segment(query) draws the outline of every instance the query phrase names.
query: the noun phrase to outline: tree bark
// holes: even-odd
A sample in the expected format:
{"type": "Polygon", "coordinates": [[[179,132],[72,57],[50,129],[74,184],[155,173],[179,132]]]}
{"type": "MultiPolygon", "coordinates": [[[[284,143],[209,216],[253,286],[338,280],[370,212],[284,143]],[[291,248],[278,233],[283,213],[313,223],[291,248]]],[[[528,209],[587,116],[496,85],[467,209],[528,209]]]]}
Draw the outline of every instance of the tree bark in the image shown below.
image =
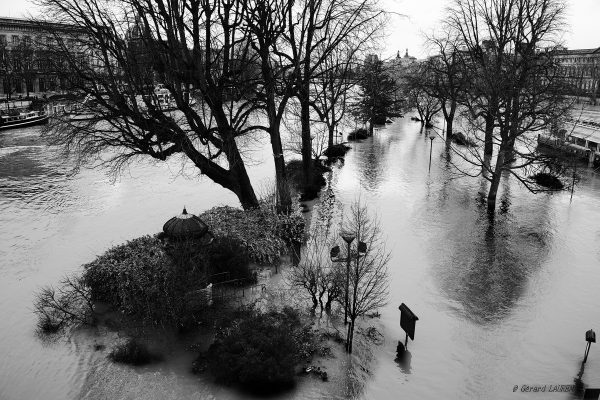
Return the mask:
{"type": "Polygon", "coordinates": [[[490,188],[488,193],[487,202],[487,209],[489,214],[492,215],[495,213],[496,202],[499,185],[505,159],[506,155],[506,150],[503,148],[499,151],[492,177],[490,188]]]}
{"type": "Polygon", "coordinates": [[[489,103],[487,112],[485,116],[485,126],[484,149],[484,155],[493,155],[493,135],[496,119],[496,115],[498,110],[497,99],[493,98],[489,103]]]}
{"type": "Polygon", "coordinates": [[[287,214],[291,211],[291,195],[287,177],[285,162],[283,154],[282,144],[280,134],[279,123],[273,122],[269,128],[273,153],[276,177],[277,203],[277,212],[287,214]]]}
{"type": "Polygon", "coordinates": [[[334,144],[334,137],[335,131],[335,127],[333,124],[328,127],[328,148],[331,148],[334,144]]]}
{"type": "Polygon", "coordinates": [[[452,118],[446,119],[446,142],[448,145],[451,141],[453,136],[453,116],[452,118]]]}
{"type": "Polygon", "coordinates": [[[495,119],[493,115],[489,114],[485,118],[485,123],[486,123],[485,127],[484,152],[485,155],[493,155],[493,134],[495,119]]]}
{"type": "Polygon", "coordinates": [[[299,99],[301,110],[301,126],[302,148],[301,152],[302,154],[302,159],[304,187],[307,188],[311,186],[313,181],[312,144],[310,126],[310,113],[309,94],[307,86],[308,86],[308,81],[303,84],[303,88],[300,93],[299,99]]]}

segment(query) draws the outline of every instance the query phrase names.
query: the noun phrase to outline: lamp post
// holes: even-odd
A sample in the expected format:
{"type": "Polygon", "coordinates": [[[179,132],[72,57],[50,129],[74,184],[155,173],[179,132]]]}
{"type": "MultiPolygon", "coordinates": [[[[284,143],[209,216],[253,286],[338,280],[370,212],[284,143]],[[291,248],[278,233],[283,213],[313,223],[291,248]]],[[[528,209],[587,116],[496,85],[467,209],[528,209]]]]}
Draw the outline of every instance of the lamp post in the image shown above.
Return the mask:
{"type": "MultiPolygon", "coordinates": [[[[330,252],[330,257],[332,261],[337,262],[346,262],[346,277],[345,288],[344,311],[344,324],[347,324],[348,312],[348,307],[349,279],[350,263],[352,258],[351,253],[351,244],[356,237],[354,233],[346,231],[341,233],[342,239],[346,242],[347,246],[347,250],[346,257],[342,258],[339,257],[340,251],[339,246],[333,247],[330,252]]],[[[357,247],[357,253],[356,255],[357,261],[361,253],[366,253],[367,244],[359,240],[357,247]]]]}
{"type": "Polygon", "coordinates": [[[429,167],[429,173],[431,168],[432,152],[432,145],[434,138],[435,140],[435,135],[434,133],[430,133],[429,138],[431,143],[430,150],[429,167]]]}
{"type": "Polygon", "coordinates": [[[345,298],[344,317],[344,324],[347,324],[348,298],[349,286],[349,276],[350,264],[351,256],[350,258],[351,244],[355,238],[354,234],[350,232],[345,232],[341,234],[342,238],[347,244],[347,248],[346,265],[347,265],[346,272],[345,298]]]}

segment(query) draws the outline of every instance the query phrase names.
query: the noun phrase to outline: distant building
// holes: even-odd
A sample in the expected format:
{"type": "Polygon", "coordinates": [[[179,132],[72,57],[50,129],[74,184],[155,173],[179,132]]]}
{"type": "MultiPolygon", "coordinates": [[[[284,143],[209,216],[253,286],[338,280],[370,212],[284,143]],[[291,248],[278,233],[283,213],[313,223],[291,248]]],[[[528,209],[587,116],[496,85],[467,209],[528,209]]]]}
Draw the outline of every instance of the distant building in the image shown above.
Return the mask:
{"type": "Polygon", "coordinates": [[[561,72],[574,89],[574,95],[587,96],[591,97],[594,102],[597,95],[600,77],[600,47],[593,49],[576,49],[572,50],[564,49],[559,49],[554,51],[554,56],[558,61],[561,72]]]}
{"type": "Polygon", "coordinates": [[[55,42],[56,37],[63,37],[68,46],[74,45],[74,38],[77,32],[75,27],[64,24],[51,24],[53,35],[47,32],[48,25],[42,26],[38,23],[23,19],[0,17],[0,96],[9,98],[28,95],[42,95],[47,93],[68,89],[68,84],[64,79],[60,80],[52,67],[52,53],[46,50],[55,42]]]}
{"type": "Polygon", "coordinates": [[[411,68],[411,66],[417,65],[419,61],[414,56],[410,56],[407,48],[403,57],[400,55],[400,51],[398,51],[396,57],[391,59],[386,62],[386,68],[401,86],[404,82],[404,78],[411,68]]]}

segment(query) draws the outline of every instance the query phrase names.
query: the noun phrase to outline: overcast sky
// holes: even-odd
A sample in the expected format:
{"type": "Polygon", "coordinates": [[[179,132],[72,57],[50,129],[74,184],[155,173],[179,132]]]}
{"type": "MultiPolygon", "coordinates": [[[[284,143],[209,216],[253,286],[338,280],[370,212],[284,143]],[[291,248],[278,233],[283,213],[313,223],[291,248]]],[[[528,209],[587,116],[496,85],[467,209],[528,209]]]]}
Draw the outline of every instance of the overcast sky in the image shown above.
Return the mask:
{"type": "MultiPolygon", "coordinates": [[[[439,25],[444,13],[444,8],[449,0],[381,0],[386,10],[405,15],[405,17],[396,14],[392,15],[388,32],[388,38],[381,53],[384,58],[394,55],[398,50],[403,55],[407,48],[410,54],[420,58],[427,54],[423,46],[423,33],[430,33],[439,25]]],[[[567,0],[568,4],[567,19],[568,25],[564,40],[567,47],[571,49],[580,48],[595,48],[600,47],[600,32],[597,28],[600,15],[600,0],[567,0]]],[[[29,0],[0,0],[0,16],[21,17],[26,16],[28,12],[34,12],[29,0]]]]}

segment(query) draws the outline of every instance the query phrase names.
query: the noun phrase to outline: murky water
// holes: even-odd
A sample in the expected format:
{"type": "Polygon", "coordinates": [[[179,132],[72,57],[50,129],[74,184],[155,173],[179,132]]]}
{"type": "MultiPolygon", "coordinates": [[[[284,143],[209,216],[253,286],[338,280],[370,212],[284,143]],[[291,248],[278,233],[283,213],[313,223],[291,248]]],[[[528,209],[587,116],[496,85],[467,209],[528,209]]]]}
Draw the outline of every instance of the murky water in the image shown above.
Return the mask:
{"type": "MultiPolygon", "coordinates": [[[[568,194],[532,195],[507,178],[502,188],[505,210],[491,228],[477,199],[482,183],[473,178],[451,179],[442,141],[434,140],[432,171],[427,173],[430,141],[418,131],[420,126],[404,119],[377,131],[373,138],[354,146],[343,166],[337,166],[329,179],[336,199],[347,205],[359,197],[379,214],[392,253],[390,303],[381,313],[387,342],[377,350],[377,360],[364,392],[366,399],[511,398],[572,398],[564,394],[520,393],[521,385],[570,385],[579,371],[585,346],[584,334],[589,328],[600,329],[600,179],[592,173],[585,174],[570,205],[568,194]],[[403,372],[394,360],[397,340],[404,340],[397,307],[404,301],[419,317],[414,342],[409,343],[412,359],[410,374],[403,372]]],[[[117,366],[106,361],[106,352],[93,351],[94,341],[102,340],[108,345],[115,338],[85,334],[46,344],[34,335],[35,318],[31,312],[33,293],[39,286],[55,282],[112,245],[161,229],[163,223],[186,205],[194,214],[218,204],[236,204],[235,196],[184,167],[184,177],[177,159],[168,164],[136,164],[114,184],[102,171],[84,170],[71,177],[68,165],[38,138],[35,129],[0,133],[0,355],[0,399],[130,399],[243,398],[242,394],[220,388],[188,373],[192,356],[177,347],[168,348],[168,364],[138,369],[117,366]]],[[[301,399],[331,398],[337,384],[335,377],[327,385],[305,380],[287,397],[301,399]]],[[[254,159],[267,161],[250,167],[253,183],[259,188],[273,174],[268,146],[255,148],[254,159]]],[[[582,381],[588,386],[600,387],[600,351],[593,344],[582,381]]],[[[327,201],[316,207],[315,216],[327,208],[327,201]]]]}

